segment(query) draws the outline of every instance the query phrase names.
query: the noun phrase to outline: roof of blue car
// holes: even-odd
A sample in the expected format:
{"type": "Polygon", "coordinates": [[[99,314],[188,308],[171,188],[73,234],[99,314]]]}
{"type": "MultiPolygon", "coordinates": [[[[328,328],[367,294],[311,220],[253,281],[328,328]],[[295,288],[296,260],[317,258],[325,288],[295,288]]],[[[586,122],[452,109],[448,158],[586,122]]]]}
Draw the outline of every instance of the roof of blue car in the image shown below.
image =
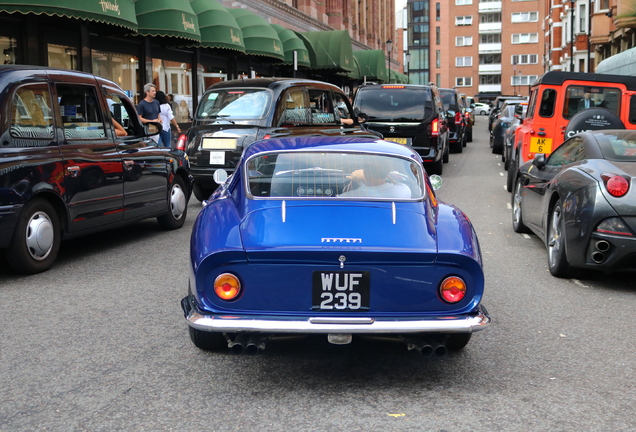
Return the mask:
{"type": "Polygon", "coordinates": [[[366,151],[379,152],[399,156],[412,158],[421,161],[420,157],[415,151],[408,147],[391,142],[368,137],[322,136],[298,136],[296,137],[267,139],[256,142],[246,149],[243,156],[246,159],[255,154],[265,152],[288,150],[312,150],[323,149],[326,151],[366,151]]]}

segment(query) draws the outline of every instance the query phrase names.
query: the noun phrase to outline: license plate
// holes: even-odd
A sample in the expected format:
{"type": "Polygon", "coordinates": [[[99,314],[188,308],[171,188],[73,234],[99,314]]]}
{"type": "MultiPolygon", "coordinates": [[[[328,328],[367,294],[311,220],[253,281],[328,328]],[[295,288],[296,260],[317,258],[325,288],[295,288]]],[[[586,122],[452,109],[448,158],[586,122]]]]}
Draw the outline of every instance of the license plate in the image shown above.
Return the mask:
{"type": "Polygon", "coordinates": [[[203,138],[202,145],[202,149],[226,149],[231,150],[237,147],[237,138],[203,138]]]}
{"type": "Polygon", "coordinates": [[[335,271],[331,272],[325,271],[314,271],[312,278],[312,309],[324,311],[365,311],[369,309],[370,287],[370,275],[368,271],[352,272],[335,271]]]}
{"type": "Polygon", "coordinates": [[[407,138],[386,137],[385,137],[384,140],[395,142],[403,145],[407,145],[407,138]]]}
{"type": "Polygon", "coordinates": [[[225,163],[225,152],[210,152],[210,164],[213,165],[224,165],[225,163]]]}
{"type": "Polygon", "coordinates": [[[552,138],[534,137],[530,139],[530,153],[543,153],[548,154],[552,152],[552,138]]]}

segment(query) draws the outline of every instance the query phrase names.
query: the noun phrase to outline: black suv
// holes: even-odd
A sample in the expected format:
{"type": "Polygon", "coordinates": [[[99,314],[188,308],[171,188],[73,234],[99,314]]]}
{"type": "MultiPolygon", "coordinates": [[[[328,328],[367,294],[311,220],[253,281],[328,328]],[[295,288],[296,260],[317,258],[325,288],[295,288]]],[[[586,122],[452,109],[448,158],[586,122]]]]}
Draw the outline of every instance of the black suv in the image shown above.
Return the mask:
{"type": "Polygon", "coordinates": [[[437,88],[433,86],[417,85],[388,84],[384,85],[365,85],[360,87],[356,93],[353,105],[354,112],[366,119],[366,126],[369,130],[376,131],[383,135],[385,140],[393,141],[411,147],[421,155],[430,174],[442,174],[443,166],[449,160],[448,134],[445,114],[437,88]]]}
{"type": "Polygon", "coordinates": [[[213,174],[220,169],[232,174],[244,149],[258,140],[293,135],[319,135],[366,136],[373,135],[360,127],[358,120],[351,115],[352,109],[347,97],[340,88],[327,83],[303,79],[274,78],[252,79],[225,81],[209,87],[201,99],[190,129],[180,140],[186,142],[194,179],[194,195],[201,201],[206,200],[218,186],[213,174]]]}
{"type": "Polygon", "coordinates": [[[447,126],[449,133],[449,146],[450,150],[456,153],[461,153],[467,141],[467,131],[465,114],[462,100],[458,91],[454,89],[439,88],[443,106],[446,112],[447,126]]]}
{"type": "MultiPolygon", "coordinates": [[[[142,125],[132,103],[115,83],[86,73],[29,66],[3,66],[0,71],[0,249],[5,249],[8,264],[17,272],[31,274],[47,270],[56,259],[62,238],[76,236],[154,217],[164,229],[179,229],[185,221],[192,180],[186,155],[183,151],[158,147],[152,139],[147,126],[142,125]]],[[[160,129],[161,123],[147,123],[160,129]]]]}

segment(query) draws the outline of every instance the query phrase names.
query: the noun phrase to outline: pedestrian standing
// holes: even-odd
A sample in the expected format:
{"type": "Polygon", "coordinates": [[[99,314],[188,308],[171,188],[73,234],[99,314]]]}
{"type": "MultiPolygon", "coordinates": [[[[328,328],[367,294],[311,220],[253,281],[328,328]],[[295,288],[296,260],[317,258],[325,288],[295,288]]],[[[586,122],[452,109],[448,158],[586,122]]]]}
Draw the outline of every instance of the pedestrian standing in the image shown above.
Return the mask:
{"type": "MultiPolygon", "coordinates": [[[[140,121],[144,124],[151,122],[161,122],[160,115],[160,105],[156,98],[156,86],[151,83],[144,84],[144,99],[139,102],[137,109],[140,121]]],[[[159,143],[159,134],[151,137],[156,143],[159,143]]]]}
{"type": "Polygon", "coordinates": [[[160,91],[156,91],[156,99],[159,103],[160,107],[160,117],[163,129],[160,135],[160,140],[159,144],[169,148],[171,147],[171,124],[174,125],[178,133],[181,132],[180,128],[174,117],[174,115],[170,104],[164,92],[160,91]]]}

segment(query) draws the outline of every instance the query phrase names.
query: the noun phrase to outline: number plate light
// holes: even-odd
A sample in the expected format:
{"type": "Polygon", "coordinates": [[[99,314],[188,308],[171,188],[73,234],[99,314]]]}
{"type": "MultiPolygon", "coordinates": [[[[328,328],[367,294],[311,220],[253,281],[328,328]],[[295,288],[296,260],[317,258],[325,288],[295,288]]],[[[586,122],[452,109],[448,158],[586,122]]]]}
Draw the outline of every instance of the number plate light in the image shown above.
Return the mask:
{"type": "Polygon", "coordinates": [[[465,297],[466,291],[466,285],[464,281],[459,277],[455,276],[451,276],[446,278],[441,284],[439,289],[441,298],[448,303],[456,303],[461,301],[465,297]]]}
{"type": "Polygon", "coordinates": [[[226,301],[230,301],[236,299],[239,295],[241,291],[241,285],[239,279],[234,275],[229,273],[225,273],[220,275],[215,279],[214,286],[214,290],[217,296],[221,299],[226,301]]]}

